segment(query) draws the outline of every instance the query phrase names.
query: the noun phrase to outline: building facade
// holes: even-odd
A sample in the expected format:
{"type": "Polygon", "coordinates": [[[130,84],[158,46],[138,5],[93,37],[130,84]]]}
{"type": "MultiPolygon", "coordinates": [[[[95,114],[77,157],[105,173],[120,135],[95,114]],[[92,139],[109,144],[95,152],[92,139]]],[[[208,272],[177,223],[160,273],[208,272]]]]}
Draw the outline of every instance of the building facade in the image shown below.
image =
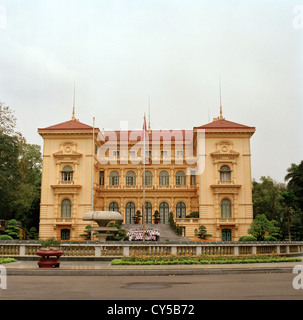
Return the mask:
{"type": "Polygon", "coordinates": [[[155,224],[154,215],[158,211],[161,224],[168,223],[169,212],[173,213],[176,223],[182,227],[184,235],[192,239],[200,225],[205,225],[208,233],[212,235],[211,240],[236,240],[241,236],[246,235],[253,218],[252,197],[250,138],[255,133],[255,128],[227,121],[221,115],[210,123],[190,130],[169,130],[105,131],[82,123],[75,119],[56,125],[38,130],[44,141],[43,154],[43,163],[39,237],[44,238],[79,239],[87,223],[81,220],[85,212],[93,210],[118,211],[123,215],[125,224],[133,224],[136,211],[144,212],[145,223],[155,224]]]}

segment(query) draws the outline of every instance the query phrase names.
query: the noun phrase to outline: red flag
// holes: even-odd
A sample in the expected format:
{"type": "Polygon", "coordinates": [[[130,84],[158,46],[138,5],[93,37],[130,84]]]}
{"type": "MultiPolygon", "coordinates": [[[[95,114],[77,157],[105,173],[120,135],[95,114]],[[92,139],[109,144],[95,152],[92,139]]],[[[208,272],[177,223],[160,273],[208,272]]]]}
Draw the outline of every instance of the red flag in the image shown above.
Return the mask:
{"type": "Polygon", "coordinates": [[[144,121],[143,125],[142,140],[145,136],[146,139],[147,133],[147,129],[146,118],[144,114],[144,121]]]}
{"type": "MultiPolygon", "coordinates": [[[[144,153],[145,151],[145,146],[146,138],[148,138],[148,134],[147,129],[146,118],[144,114],[144,120],[142,134],[142,139],[144,142],[144,153]]],[[[150,164],[150,157],[146,157],[145,153],[143,156],[144,165],[145,164],[150,164]]]]}

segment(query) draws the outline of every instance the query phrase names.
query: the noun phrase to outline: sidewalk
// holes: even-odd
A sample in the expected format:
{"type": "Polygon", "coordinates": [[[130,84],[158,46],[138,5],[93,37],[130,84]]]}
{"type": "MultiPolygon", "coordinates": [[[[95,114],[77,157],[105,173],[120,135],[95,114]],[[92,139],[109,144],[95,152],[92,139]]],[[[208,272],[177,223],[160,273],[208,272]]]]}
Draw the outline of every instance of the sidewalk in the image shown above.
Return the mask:
{"type": "Polygon", "coordinates": [[[292,273],[294,266],[299,265],[303,265],[303,262],[260,263],[247,264],[193,265],[158,265],[144,266],[140,265],[136,266],[112,266],[110,261],[61,261],[59,268],[47,269],[42,269],[38,267],[37,261],[19,261],[3,265],[6,269],[8,275],[47,276],[51,275],[58,276],[116,276],[132,276],[145,275],[149,276],[154,275],[194,275],[217,274],[240,273],[272,273],[283,272],[292,273]]]}

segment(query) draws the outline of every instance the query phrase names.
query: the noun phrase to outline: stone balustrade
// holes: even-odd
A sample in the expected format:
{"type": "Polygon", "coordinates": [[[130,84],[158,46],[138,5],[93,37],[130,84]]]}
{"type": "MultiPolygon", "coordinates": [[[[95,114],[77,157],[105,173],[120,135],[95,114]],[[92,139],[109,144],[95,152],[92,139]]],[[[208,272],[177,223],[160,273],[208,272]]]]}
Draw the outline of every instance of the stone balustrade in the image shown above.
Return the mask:
{"type": "MultiPolygon", "coordinates": [[[[79,258],[105,258],[120,257],[134,255],[168,255],[172,254],[179,255],[191,255],[196,256],[201,254],[210,255],[236,255],[259,254],[270,254],[274,253],[282,255],[303,255],[303,242],[189,242],[185,243],[159,242],[146,243],[142,242],[126,242],[107,242],[103,243],[91,242],[70,243],[68,242],[61,244],[60,249],[63,250],[63,257],[74,259],[79,258]]],[[[36,241],[0,241],[0,256],[6,257],[27,258],[36,256],[36,252],[41,245],[36,241]]]]}

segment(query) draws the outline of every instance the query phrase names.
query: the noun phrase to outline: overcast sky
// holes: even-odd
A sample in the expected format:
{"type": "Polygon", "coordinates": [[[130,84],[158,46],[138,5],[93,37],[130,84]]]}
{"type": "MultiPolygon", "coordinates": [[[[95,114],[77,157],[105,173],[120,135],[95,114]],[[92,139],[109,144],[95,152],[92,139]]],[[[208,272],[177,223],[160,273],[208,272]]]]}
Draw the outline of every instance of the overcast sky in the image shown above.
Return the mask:
{"type": "Polygon", "coordinates": [[[303,14],[303,0],[87,0],[0,0],[0,101],[14,109],[18,122],[18,127],[29,143],[42,145],[42,138],[37,134],[37,129],[70,120],[72,115],[74,80],[76,84],[76,117],[82,122],[92,125],[94,116],[99,129],[119,129],[121,121],[129,121],[129,129],[142,128],[143,114],[148,112],[149,95],[151,103],[151,126],[157,129],[190,129],[207,123],[219,114],[219,74],[221,75],[223,116],[228,120],[255,127],[257,131],[251,140],[252,162],[252,176],[258,180],[262,176],[269,176],[281,183],[291,163],[299,163],[303,158],[302,140],[303,136],[303,73],[303,21],[300,17],[300,8],[303,14]]]}

